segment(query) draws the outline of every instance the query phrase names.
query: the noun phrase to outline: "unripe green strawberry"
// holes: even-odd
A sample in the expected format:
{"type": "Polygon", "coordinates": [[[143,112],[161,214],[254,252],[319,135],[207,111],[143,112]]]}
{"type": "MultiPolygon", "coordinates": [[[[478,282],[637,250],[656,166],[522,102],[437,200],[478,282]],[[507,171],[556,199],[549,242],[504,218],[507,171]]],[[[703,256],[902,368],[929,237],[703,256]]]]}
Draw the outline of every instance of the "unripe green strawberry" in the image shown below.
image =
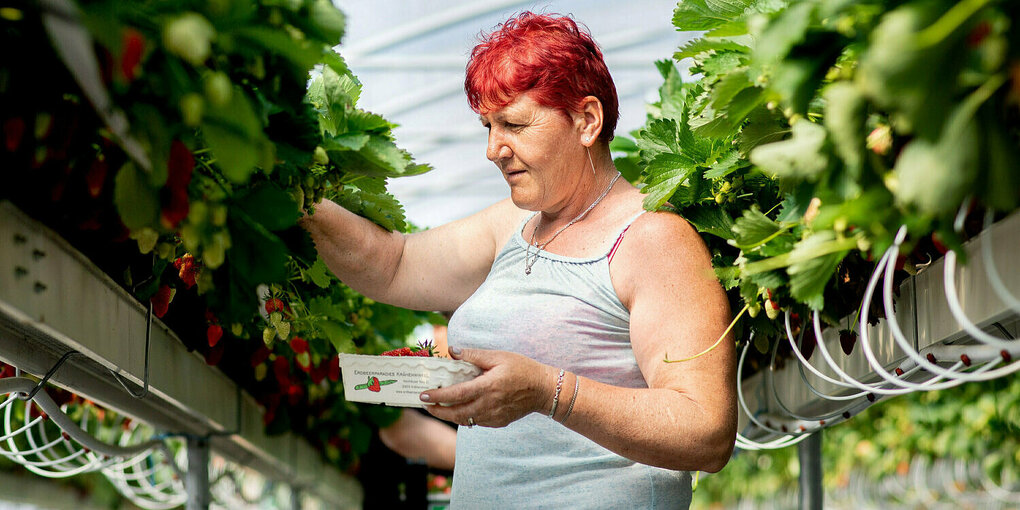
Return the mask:
{"type": "Polygon", "coordinates": [[[255,367],[254,375],[256,380],[260,382],[265,379],[268,373],[268,363],[261,363],[255,367]]]}
{"type": "Polygon", "coordinates": [[[210,220],[213,225],[223,227],[226,223],[228,210],[225,204],[217,203],[210,208],[210,220]]]}
{"type": "Polygon", "coordinates": [[[201,236],[197,227],[192,222],[187,222],[182,224],[179,231],[180,238],[185,249],[190,252],[196,252],[201,242],[201,236]]]}
{"type": "Polygon", "coordinates": [[[270,327],[263,328],[263,340],[266,345],[269,346],[271,345],[276,335],[276,330],[270,327]]]}
{"type": "Polygon", "coordinates": [[[281,312],[277,311],[270,312],[270,322],[274,327],[278,327],[282,322],[283,318],[281,312]]]}
{"type": "Polygon", "coordinates": [[[291,326],[289,322],[285,321],[276,326],[277,335],[280,340],[287,340],[290,334],[291,326]]]}
{"type": "Polygon", "coordinates": [[[243,324],[239,323],[231,323],[231,333],[236,337],[243,337],[244,331],[243,324]]]}
{"type": "Polygon", "coordinates": [[[167,50],[196,66],[202,66],[211,53],[211,42],[215,35],[215,28],[201,15],[194,12],[187,12],[164,25],[163,30],[163,42],[167,50]]]}
{"type": "Polygon", "coordinates": [[[225,259],[225,251],[221,245],[216,243],[212,243],[205,246],[202,253],[202,259],[204,264],[208,267],[214,269],[222,265],[225,259]]]}
{"type": "Polygon", "coordinates": [[[299,185],[291,189],[289,192],[294,201],[299,207],[306,208],[305,205],[306,204],[305,195],[303,188],[299,185]]]}
{"type": "Polygon", "coordinates": [[[320,146],[317,146],[314,151],[313,158],[316,163],[323,165],[329,164],[329,158],[324,148],[320,146]]]}
{"type": "Polygon", "coordinates": [[[156,245],[159,235],[155,230],[149,227],[142,227],[144,228],[130,232],[130,238],[136,240],[140,253],[145,254],[151,252],[156,245]]]}
{"type": "Polygon", "coordinates": [[[174,246],[170,243],[166,242],[162,242],[157,244],[156,248],[156,252],[158,256],[162,259],[167,260],[174,258],[174,246]]]}
{"type": "Polygon", "coordinates": [[[310,354],[307,352],[301,352],[296,355],[295,360],[301,369],[306,372],[309,372],[311,368],[311,363],[310,354]]]}
{"type": "Polygon", "coordinates": [[[37,140],[42,140],[48,137],[52,130],[54,123],[53,115],[47,112],[41,112],[36,115],[34,135],[37,140]]]}
{"type": "Polygon", "coordinates": [[[181,98],[179,106],[184,124],[190,127],[199,127],[204,114],[205,101],[201,95],[197,93],[188,93],[181,98]]]}
{"type": "Polygon", "coordinates": [[[748,314],[751,318],[755,318],[761,312],[761,307],[757,301],[748,304],[748,314]]]}
{"type": "Polygon", "coordinates": [[[775,307],[773,301],[770,299],[766,299],[765,302],[764,307],[767,315],[770,320],[773,320],[777,318],[779,314],[779,308],[775,307]]]}
{"type": "Polygon", "coordinates": [[[230,103],[233,91],[233,86],[228,76],[224,73],[219,71],[210,73],[205,77],[204,84],[205,97],[215,106],[224,107],[230,103]]]}

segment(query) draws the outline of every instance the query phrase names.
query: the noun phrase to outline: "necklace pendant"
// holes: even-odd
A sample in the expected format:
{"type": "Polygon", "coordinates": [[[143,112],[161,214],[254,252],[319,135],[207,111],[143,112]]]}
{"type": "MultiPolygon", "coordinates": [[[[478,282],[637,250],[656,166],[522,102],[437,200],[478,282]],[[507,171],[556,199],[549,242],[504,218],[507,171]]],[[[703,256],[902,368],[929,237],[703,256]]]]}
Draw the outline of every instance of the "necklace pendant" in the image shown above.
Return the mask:
{"type": "Polygon", "coordinates": [[[525,272],[526,275],[530,275],[531,273],[531,269],[530,267],[526,267],[525,272]]]}

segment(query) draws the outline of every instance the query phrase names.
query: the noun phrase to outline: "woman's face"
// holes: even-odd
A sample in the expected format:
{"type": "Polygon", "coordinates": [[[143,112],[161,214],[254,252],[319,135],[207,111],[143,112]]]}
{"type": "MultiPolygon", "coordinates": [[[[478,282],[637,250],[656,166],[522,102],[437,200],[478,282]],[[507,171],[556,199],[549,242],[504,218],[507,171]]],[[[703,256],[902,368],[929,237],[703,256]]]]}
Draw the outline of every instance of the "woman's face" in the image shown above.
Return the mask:
{"type": "Polygon", "coordinates": [[[489,130],[486,157],[497,165],[509,185],[513,202],[519,207],[530,210],[554,211],[568,205],[570,200],[583,186],[579,186],[587,168],[588,162],[581,141],[581,123],[558,109],[542,106],[525,93],[503,108],[481,114],[480,120],[489,130]]]}

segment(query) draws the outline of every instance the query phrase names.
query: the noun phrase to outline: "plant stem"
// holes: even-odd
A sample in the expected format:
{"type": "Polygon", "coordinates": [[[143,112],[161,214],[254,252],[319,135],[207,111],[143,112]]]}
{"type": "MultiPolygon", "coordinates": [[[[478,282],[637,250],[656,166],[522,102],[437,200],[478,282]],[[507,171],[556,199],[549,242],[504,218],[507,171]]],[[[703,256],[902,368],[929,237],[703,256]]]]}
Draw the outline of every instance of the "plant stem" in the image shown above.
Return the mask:
{"type": "Polygon", "coordinates": [[[931,25],[920,32],[916,39],[916,48],[921,49],[940,43],[975,13],[987,4],[990,0],[963,0],[956,4],[931,25]]]}
{"type": "Polygon", "coordinates": [[[667,353],[663,361],[667,363],[671,363],[689,361],[697,358],[708,353],[717,347],[730,332],[737,322],[749,308],[750,304],[745,304],[745,305],[724,331],[717,341],[714,344],[698,354],[685,358],[674,360],[670,360],[667,353]]]}

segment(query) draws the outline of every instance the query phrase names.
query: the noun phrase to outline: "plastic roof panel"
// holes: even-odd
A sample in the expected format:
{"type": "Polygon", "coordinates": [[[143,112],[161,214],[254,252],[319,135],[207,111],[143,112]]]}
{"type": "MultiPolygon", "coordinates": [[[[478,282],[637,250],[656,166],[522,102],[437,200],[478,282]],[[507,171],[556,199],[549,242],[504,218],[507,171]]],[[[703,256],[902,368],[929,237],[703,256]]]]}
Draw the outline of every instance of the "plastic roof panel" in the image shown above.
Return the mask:
{"type": "Polygon", "coordinates": [[[347,16],[347,33],[339,50],[365,87],[359,105],[400,125],[394,132],[400,146],[410,151],[419,162],[431,164],[435,170],[423,175],[392,180],[389,188],[405,206],[409,220],[422,227],[433,227],[471,214],[508,196],[508,188],[495,166],[485,158],[486,132],[468,106],[463,89],[464,67],[479,34],[490,30],[513,15],[523,11],[568,14],[588,28],[602,49],[620,95],[621,113],[617,133],[624,134],[644,124],[646,103],[655,99],[662,80],[653,62],[670,57],[678,45],[692,36],[675,31],[670,23],[675,3],[649,0],[615,1],[552,1],[544,2],[505,0],[482,1],[334,0],[347,16]]]}

